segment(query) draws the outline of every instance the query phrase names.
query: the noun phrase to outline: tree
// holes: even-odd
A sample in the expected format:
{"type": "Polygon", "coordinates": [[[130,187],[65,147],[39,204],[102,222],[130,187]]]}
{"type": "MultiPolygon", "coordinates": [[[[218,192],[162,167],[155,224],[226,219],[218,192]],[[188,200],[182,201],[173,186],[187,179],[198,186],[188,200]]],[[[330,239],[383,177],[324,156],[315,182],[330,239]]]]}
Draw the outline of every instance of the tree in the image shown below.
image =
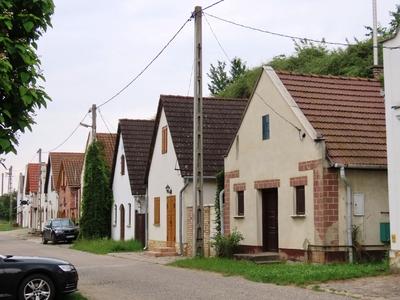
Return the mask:
{"type": "Polygon", "coordinates": [[[50,100],[43,87],[39,85],[38,80],[45,80],[40,70],[40,61],[35,52],[37,48],[36,42],[42,34],[51,24],[50,18],[54,11],[54,4],[52,0],[1,0],[0,3],[0,153],[16,152],[15,146],[18,145],[18,136],[19,132],[23,132],[27,129],[31,130],[31,126],[34,122],[33,118],[37,109],[46,107],[46,103],[50,100]]]}
{"type": "Polygon", "coordinates": [[[207,73],[207,76],[212,80],[208,86],[210,93],[214,96],[219,96],[221,92],[225,90],[227,86],[239,79],[242,75],[246,72],[247,68],[244,62],[239,58],[235,57],[230,63],[231,65],[229,73],[231,73],[229,77],[225,69],[226,67],[226,63],[221,61],[217,61],[217,67],[212,64],[210,66],[210,73],[207,73]]]}
{"type": "MultiPolygon", "coordinates": [[[[1,196],[0,197],[0,219],[1,219],[9,221],[10,211],[10,196],[9,194],[5,194],[1,196]]],[[[15,220],[16,218],[16,209],[17,205],[16,198],[16,192],[13,192],[12,195],[12,202],[13,200],[12,207],[12,219],[15,220]]]]}
{"type": "Polygon", "coordinates": [[[112,194],[110,186],[110,171],[106,165],[103,146],[98,142],[93,142],[88,148],[85,161],[84,180],[84,186],[82,198],[82,216],[80,221],[81,235],[83,238],[90,239],[109,237],[111,230],[111,220],[112,194]]]}

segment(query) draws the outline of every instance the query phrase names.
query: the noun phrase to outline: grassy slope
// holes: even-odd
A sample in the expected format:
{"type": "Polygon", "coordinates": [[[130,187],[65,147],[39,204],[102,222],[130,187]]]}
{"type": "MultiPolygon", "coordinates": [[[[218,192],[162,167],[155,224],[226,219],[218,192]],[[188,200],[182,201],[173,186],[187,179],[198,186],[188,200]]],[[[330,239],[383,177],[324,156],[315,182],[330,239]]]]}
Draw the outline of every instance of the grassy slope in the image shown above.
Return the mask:
{"type": "Polygon", "coordinates": [[[170,265],[186,268],[197,269],[216,272],[226,275],[238,275],[252,281],[278,284],[283,285],[287,285],[291,284],[298,285],[304,285],[313,283],[324,282],[331,280],[337,280],[354,278],[381,275],[388,273],[388,263],[360,264],[328,264],[322,265],[297,263],[299,264],[275,264],[257,265],[251,262],[216,258],[193,258],[195,259],[179,260],[170,265]]]}
{"type": "Polygon", "coordinates": [[[144,248],[140,242],[134,240],[122,241],[116,241],[108,239],[98,239],[96,240],[78,240],[72,245],[72,249],[84,251],[93,253],[98,254],[105,254],[113,252],[133,252],[140,251],[144,248]]]}

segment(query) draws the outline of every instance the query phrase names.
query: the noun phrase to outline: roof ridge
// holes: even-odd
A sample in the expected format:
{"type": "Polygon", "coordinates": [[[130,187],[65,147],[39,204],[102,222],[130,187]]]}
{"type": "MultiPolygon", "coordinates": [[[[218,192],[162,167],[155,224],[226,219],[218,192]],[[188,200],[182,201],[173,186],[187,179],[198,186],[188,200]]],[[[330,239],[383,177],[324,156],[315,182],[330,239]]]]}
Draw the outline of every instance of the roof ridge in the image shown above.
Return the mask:
{"type": "Polygon", "coordinates": [[[154,121],[154,119],[133,119],[121,118],[123,119],[119,119],[119,121],[154,121]]]}
{"type": "Polygon", "coordinates": [[[306,77],[320,78],[333,79],[350,80],[367,81],[374,82],[378,82],[380,81],[374,78],[361,77],[351,76],[328,75],[317,74],[313,73],[305,73],[295,72],[283,70],[276,70],[275,72],[279,74],[288,75],[292,75],[306,77]]]}
{"type": "MultiPolygon", "coordinates": [[[[225,100],[229,101],[236,100],[234,101],[241,100],[249,100],[246,98],[238,98],[230,97],[212,96],[205,96],[207,97],[203,97],[203,99],[210,100],[225,100]]],[[[171,95],[173,94],[160,94],[160,99],[163,98],[173,98],[178,99],[193,100],[194,98],[193,96],[171,95]]]]}

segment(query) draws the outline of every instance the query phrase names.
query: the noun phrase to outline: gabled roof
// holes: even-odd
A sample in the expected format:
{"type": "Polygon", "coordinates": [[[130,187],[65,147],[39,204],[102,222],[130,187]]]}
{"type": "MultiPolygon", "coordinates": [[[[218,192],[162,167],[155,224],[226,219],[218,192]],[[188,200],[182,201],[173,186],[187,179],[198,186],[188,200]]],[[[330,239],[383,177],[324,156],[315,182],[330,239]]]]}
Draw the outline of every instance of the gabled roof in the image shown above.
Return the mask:
{"type": "Polygon", "coordinates": [[[105,160],[108,167],[111,169],[112,167],[114,152],[114,150],[116,142],[117,134],[113,133],[96,133],[96,139],[103,145],[104,149],[105,160]]]}
{"type": "Polygon", "coordinates": [[[384,98],[381,93],[380,81],[373,79],[313,75],[304,75],[285,72],[276,72],[278,77],[316,131],[321,134],[326,143],[327,155],[332,164],[336,163],[356,167],[380,167],[385,168],[387,163],[385,117],[384,98]]]}
{"type": "Polygon", "coordinates": [[[154,120],[142,120],[120,119],[119,122],[116,142],[113,161],[113,165],[111,174],[111,186],[114,178],[115,167],[118,157],[117,158],[120,138],[122,138],[128,175],[130,180],[131,192],[134,195],[143,195],[146,193],[145,176],[146,168],[149,155],[150,147],[154,126],[154,120]]]}
{"type": "Polygon", "coordinates": [[[29,163],[27,166],[27,180],[25,190],[25,194],[32,193],[37,193],[39,189],[40,168],[40,163],[29,163]]]}
{"type": "MultiPolygon", "coordinates": [[[[247,103],[247,99],[237,99],[219,98],[203,97],[203,147],[204,151],[203,164],[203,175],[214,177],[219,171],[223,170],[224,156],[240,124],[241,118],[247,103]]],[[[182,177],[189,177],[193,175],[193,106],[193,97],[188,97],[168,95],[161,95],[160,97],[149,162],[147,169],[148,174],[154,149],[154,145],[162,110],[164,110],[167,120],[168,126],[176,153],[182,177]]]]}
{"type": "Polygon", "coordinates": [[[66,179],[66,184],[71,187],[80,187],[81,183],[81,175],[83,164],[84,157],[84,153],[79,153],[81,154],[75,153],[77,154],[73,157],[69,157],[62,159],[59,173],[57,183],[57,190],[60,186],[61,180],[61,173],[64,171],[66,179]]]}
{"type": "Polygon", "coordinates": [[[61,163],[63,159],[78,159],[78,160],[82,157],[83,153],[65,152],[50,152],[49,155],[48,159],[46,175],[45,188],[45,193],[47,193],[50,182],[50,169],[52,169],[53,178],[52,176],[53,184],[55,188],[58,182],[58,177],[60,173],[60,171],[61,163]]]}

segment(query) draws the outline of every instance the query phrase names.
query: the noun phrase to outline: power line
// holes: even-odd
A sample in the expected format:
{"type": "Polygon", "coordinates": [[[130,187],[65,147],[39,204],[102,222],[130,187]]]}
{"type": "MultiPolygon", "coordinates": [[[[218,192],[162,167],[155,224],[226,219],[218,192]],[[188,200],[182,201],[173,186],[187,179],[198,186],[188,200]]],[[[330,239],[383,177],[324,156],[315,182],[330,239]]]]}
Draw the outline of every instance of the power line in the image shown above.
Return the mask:
{"type": "Polygon", "coordinates": [[[202,9],[202,11],[204,11],[218,4],[219,4],[225,0],[221,0],[219,1],[218,1],[202,9]]]}
{"type": "Polygon", "coordinates": [[[97,110],[98,111],[101,118],[103,122],[103,123],[111,136],[112,134],[111,130],[110,130],[108,125],[103,116],[103,114],[102,114],[100,109],[98,107],[97,110]]]}
{"type": "MultiPolygon", "coordinates": [[[[206,15],[223,22],[240,27],[251,30],[271,35],[287,38],[289,38],[293,40],[308,41],[323,44],[342,46],[355,46],[355,44],[339,42],[333,42],[327,41],[324,39],[320,40],[297,36],[286,34],[271,31],[239,23],[235,21],[230,20],[220,17],[207,13],[203,13],[206,15]]],[[[380,47],[392,50],[396,49],[400,49],[400,46],[389,47],[387,46],[382,46],[380,47]]]]}
{"type": "Polygon", "coordinates": [[[193,62],[190,75],[189,79],[189,83],[188,87],[187,96],[189,96],[191,87],[192,80],[194,68],[194,60],[193,62]]]}
{"type": "Polygon", "coordinates": [[[83,122],[88,114],[88,112],[87,112],[82,119],[74,129],[68,136],[64,141],[54,148],[48,151],[48,152],[52,152],[56,150],[65,144],[75,133],[81,125],[79,124],[83,122]]]}
{"type": "Polygon", "coordinates": [[[99,108],[108,103],[114,99],[118,96],[124,91],[142,75],[158,58],[167,48],[183,29],[186,25],[187,23],[191,21],[192,17],[188,18],[183,24],[175,33],[156,55],[155,56],[138,74],[121,89],[115,94],[111,97],[96,107],[98,107],[99,108]]]}
{"type": "Polygon", "coordinates": [[[204,15],[206,22],[208,25],[212,34],[217,42],[221,50],[227,59],[229,63],[231,60],[229,56],[223,47],[215,33],[212,27],[207,18],[205,13],[202,15],[204,15]]]}

